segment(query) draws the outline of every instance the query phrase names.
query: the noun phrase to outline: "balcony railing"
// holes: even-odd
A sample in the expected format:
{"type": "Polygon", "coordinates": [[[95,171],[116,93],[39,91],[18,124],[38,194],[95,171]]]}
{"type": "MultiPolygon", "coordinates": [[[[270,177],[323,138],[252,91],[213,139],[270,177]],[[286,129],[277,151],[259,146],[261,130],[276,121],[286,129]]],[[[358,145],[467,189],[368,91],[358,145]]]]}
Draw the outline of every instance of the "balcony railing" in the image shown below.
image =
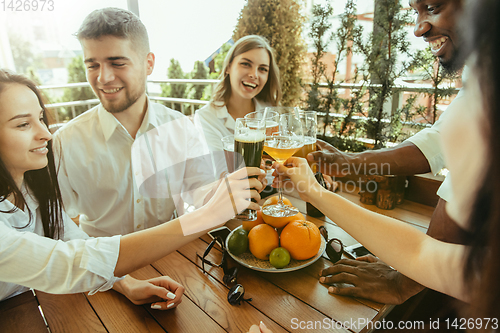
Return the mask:
{"type": "MultiPolygon", "coordinates": [[[[428,93],[432,91],[433,87],[428,84],[416,84],[408,83],[400,79],[396,81],[396,87],[392,89],[393,97],[392,95],[391,106],[389,111],[392,115],[401,106],[404,92],[423,93],[428,93]]],[[[186,106],[190,110],[189,114],[194,115],[194,106],[208,104],[210,101],[179,98],[165,97],[156,96],[154,93],[149,95],[151,100],[169,103],[173,109],[174,104],[180,104],[182,113],[186,114],[186,106]]],[[[47,104],[46,107],[55,111],[54,114],[56,123],[60,123],[58,109],[63,108],[70,108],[72,119],[76,116],[75,108],[78,106],[86,106],[88,109],[100,103],[98,99],[92,99],[88,100],[47,104]]],[[[148,87],[152,84],[159,84],[163,83],[176,84],[211,85],[211,92],[213,92],[215,85],[220,81],[210,79],[206,80],[188,79],[166,79],[162,80],[148,80],[148,87]]],[[[83,83],[71,83],[62,85],[40,86],[40,89],[45,90],[69,88],[90,87],[89,83],[85,82],[83,83]]],[[[339,83],[333,87],[341,89],[359,90],[363,86],[362,83],[339,83]]],[[[430,124],[409,122],[403,122],[403,124],[412,126],[425,127],[431,126],[430,124]]],[[[335,113],[330,113],[330,117],[339,118],[344,117],[344,115],[335,113]]],[[[352,120],[358,120],[365,119],[365,117],[355,116],[352,120]]],[[[320,88],[327,88],[327,84],[320,84],[320,88]]],[[[376,87],[379,85],[365,85],[365,87],[376,87]]],[[[459,89],[457,87],[454,93],[458,93],[459,89]]],[[[323,113],[318,115],[325,116],[323,113]]]]}

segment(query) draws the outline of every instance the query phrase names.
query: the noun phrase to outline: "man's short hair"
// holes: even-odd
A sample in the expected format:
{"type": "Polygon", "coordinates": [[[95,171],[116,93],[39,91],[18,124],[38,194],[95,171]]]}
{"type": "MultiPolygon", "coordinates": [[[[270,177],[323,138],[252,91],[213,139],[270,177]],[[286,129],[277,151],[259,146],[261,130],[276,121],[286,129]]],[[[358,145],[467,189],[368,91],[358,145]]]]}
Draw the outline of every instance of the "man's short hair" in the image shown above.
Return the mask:
{"type": "Polygon", "coordinates": [[[133,13],[124,9],[108,7],[106,8],[95,10],[86,17],[75,35],[80,41],[86,39],[98,39],[104,36],[113,36],[130,40],[135,48],[146,54],[150,52],[149,40],[146,28],[137,16],[133,13]]]}

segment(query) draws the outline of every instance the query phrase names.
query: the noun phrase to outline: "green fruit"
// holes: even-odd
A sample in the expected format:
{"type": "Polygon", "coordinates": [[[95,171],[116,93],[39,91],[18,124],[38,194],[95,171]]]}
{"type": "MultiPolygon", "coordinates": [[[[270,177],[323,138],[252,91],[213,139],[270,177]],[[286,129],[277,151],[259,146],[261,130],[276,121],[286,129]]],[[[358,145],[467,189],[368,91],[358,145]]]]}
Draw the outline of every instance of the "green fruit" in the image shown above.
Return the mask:
{"type": "Polygon", "coordinates": [[[238,256],[239,255],[247,251],[248,249],[248,232],[243,229],[238,229],[233,232],[228,241],[228,248],[231,253],[238,256]]]}
{"type": "Polygon", "coordinates": [[[290,255],[289,251],[282,247],[278,247],[278,248],[273,249],[270,254],[269,259],[270,263],[276,268],[280,269],[285,267],[289,264],[290,260],[290,255]]]}

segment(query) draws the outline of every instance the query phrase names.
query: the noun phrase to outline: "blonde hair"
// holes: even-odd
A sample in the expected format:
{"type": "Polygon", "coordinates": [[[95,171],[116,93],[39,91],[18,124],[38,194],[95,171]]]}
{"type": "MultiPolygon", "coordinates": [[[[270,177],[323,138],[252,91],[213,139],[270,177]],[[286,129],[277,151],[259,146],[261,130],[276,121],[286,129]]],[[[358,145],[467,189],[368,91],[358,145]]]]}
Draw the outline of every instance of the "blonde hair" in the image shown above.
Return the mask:
{"type": "Polygon", "coordinates": [[[231,95],[231,86],[229,76],[227,72],[229,67],[236,56],[252,50],[254,49],[263,48],[269,53],[270,61],[268,79],[263,89],[256,97],[258,100],[269,103],[274,106],[278,105],[282,96],[279,74],[279,69],[276,63],[275,58],[274,51],[264,37],[256,35],[249,35],[239,39],[230,49],[224,61],[222,69],[219,78],[221,81],[216,87],[211,100],[211,105],[219,107],[227,104],[231,95]]]}

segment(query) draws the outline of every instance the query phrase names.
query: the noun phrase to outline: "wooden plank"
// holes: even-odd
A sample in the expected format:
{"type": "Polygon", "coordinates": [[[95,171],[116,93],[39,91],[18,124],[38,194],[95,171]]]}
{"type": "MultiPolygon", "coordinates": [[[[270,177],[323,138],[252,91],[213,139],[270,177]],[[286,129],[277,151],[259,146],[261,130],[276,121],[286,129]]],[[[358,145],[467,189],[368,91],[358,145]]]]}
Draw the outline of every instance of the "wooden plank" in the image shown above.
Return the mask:
{"type": "Polygon", "coordinates": [[[222,326],[227,332],[246,332],[252,324],[257,324],[262,320],[274,333],[281,332],[287,332],[284,328],[277,324],[254,308],[250,303],[244,302],[240,305],[233,306],[228,303],[227,298],[228,288],[209,275],[203,273],[200,268],[177,252],[175,252],[156,262],[152,265],[161,273],[171,277],[186,287],[186,295],[199,307],[222,326]]]}
{"type": "Polygon", "coordinates": [[[38,308],[38,303],[31,290],[24,293],[0,302],[0,332],[19,333],[30,332],[39,333],[37,332],[47,333],[47,328],[38,308]]]}
{"type": "Polygon", "coordinates": [[[87,299],[83,293],[62,295],[55,295],[37,291],[36,294],[50,329],[52,333],[63,332],[107,332],[103,325],[88,302],[87,299]]]}
{"type": "MultiPolygon", "coordinates": [[[[295,326],[294,322],[302,322],[311,321],[316,322],[331,321],[331,317],[326,316],[282,289],[277,287],[261,276],[256,272],[243,267],[239,267],[238,282],[244,286],[246,292],[245,297],[252,297],[251,305],[275,321],[286,329],[293,331],[295,326]]],[[[196,259],[195,252],[202,253],[208,244],[200,240],[191,242],[178,251],[191,260],[201,264],[201,261],[196,259]]],[[[221,283],[223,277],[223,273],[222,269],[216,268],[210,268],[209,274],[221,283]]],[[[220,262],[222,254],[218,251],[212,250],[207,259],[213,262],[220,262]]],[[[319,328],[314,332],[338,332],[342,330],[323,329],[319,328]]]]}
{"type": "MultiPolygon", "coordinates": [[[[152,310],[149,304],[143,306],[156,320],[164,329],[170,333],[195,332],[203,333],[204,332],[209,333],[226,332],[214,320],[203,311],[191,300],[185,295],[184,295],[181,303],[174,310],[152,310]]],[[[148,279],[162,275],[151,266],[147,266],[130,274],[137,279],[148,279]]]]}
{"type": "MultiPolygon", "coordinates": [[[[258,273],[263,277],[308,304],[313,304],[314,308],[339,322],[349,322],[353,319],[360,318],[365,318],[370,320],[376,317],[379,312],[359,302],[353,298],[329,294],[327,290],[328,286],[318,282],[319,272],[327,267],[331,264],[325,260],[320,259],[315,263],[303,269],[293,272],[276,274],[266,273],[258,273]]],[[[356,332],[360,330],[356,329],[352,330],[356,332]]]]}
{"type": "Polygon", "coordinates": [[[117,332],[121,333],[128,332],[166,332],[142,306],[135,305],[128,300],[125,296],[113,290],[105,292],[99,292],[93,295],[87,295],[88,300],[109,332],[117,332]]]}

